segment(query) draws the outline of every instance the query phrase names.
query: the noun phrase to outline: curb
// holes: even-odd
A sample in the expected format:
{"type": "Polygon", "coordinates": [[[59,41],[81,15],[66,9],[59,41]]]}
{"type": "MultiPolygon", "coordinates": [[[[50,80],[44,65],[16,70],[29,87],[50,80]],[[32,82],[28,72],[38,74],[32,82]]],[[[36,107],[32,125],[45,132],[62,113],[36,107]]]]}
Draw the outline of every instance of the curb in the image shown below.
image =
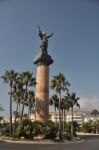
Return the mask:
{"type": "Polygon", "coordinates": [[[60,142],[46,141],[19,141],[15,140],[17,141],[12,140],[8,140],[0,139],[0,141],[10,143],[24,144],[69,144],[76,143],[83,142],[83,140],[75,141],[77,140],[73,141],[64,141],[60,142]]]}

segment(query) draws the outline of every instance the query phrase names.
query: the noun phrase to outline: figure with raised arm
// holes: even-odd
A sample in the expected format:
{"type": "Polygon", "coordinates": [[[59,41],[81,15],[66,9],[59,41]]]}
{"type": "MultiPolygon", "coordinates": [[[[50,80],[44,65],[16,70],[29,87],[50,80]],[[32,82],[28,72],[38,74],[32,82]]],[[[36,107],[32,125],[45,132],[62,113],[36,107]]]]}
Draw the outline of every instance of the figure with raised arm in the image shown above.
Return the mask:
{"type": "Polygon", "coordinates": [[[39,33],[38,34],[41,40],[41,43],[40,48],[42,53],[47,53],[48,41],[48,40],[53,34],[53,33],[49,35],[48,35],[44,32],[41,31],[40,26],[38,26],[39,30],[39,33]]]}

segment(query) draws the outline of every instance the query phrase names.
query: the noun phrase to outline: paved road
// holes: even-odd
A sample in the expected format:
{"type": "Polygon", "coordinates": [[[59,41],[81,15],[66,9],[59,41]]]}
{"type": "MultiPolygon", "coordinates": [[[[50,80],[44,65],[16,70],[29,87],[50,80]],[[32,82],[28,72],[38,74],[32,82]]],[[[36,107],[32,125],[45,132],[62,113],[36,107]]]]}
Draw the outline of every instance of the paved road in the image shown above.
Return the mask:
{"type": "Polygon", "coordinates": [[[95,139],[93,138],[89,139],[87,138],[86,140],[81,142],[68,144],[21,144],[9,143],[2,141],[0,141],[0,150],[99,150],[99,138],[95,138],[95,139]]]}

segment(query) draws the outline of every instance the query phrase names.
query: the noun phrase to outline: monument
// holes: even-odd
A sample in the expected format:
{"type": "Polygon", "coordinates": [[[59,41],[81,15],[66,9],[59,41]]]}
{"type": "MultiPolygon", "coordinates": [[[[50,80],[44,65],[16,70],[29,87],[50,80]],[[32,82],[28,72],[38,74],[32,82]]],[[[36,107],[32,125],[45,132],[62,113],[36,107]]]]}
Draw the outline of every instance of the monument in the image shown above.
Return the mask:
{"type": "Polygon", "coordinates": [[[36,70],[36,88],[35,92],[36,106],[36,120],[43,121],[48,119],[49,115],[49,67],[53,62],[53,60],[50,55],[49,55],[47,50],[48,46],[48,40],[53,34],[53,33],[49,35],[48,35],[45,33],[41,31],[40,26],[39,27],[39,34],[38,34],[40,38],[41,41],[40,50],[35,59],[34,60],[34,64],[36,64],[37,65],[36,70]]]}

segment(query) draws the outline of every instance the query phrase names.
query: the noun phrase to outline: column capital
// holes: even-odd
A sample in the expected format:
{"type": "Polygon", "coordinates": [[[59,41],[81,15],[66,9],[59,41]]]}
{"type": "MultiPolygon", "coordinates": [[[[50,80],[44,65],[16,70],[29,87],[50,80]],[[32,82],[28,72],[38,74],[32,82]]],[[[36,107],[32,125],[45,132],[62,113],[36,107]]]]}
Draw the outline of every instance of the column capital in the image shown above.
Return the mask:
{"type": "Polygon", "coordinates": [[[34,64],[41,65],[45,65],[49,66],[49,65],[53,64],[54,61],[53,60],[49,54],[45,53],[43,53],[40,51],[37,56],[36,56],[34,60],[34,64]]]}

